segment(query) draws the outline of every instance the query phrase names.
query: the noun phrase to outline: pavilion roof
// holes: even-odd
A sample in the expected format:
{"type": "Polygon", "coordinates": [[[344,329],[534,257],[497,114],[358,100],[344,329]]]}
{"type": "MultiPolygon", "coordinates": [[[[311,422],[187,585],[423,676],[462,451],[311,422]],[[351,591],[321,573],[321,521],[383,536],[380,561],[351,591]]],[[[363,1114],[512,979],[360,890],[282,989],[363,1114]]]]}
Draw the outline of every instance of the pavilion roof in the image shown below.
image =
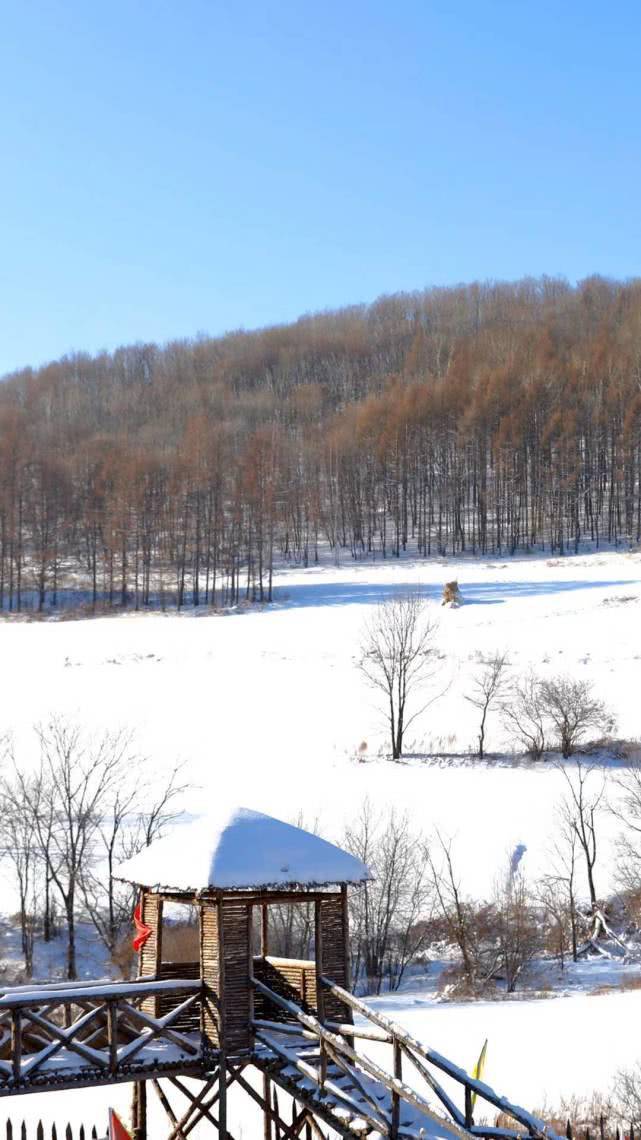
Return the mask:
{"type": "Polygon", "coordinates": [[[208,889],[234,889],[319,886],[362,882],[372,877],[366,865],[354,856],[309,831],[252,809],[236,805],[219,807],[208,814],[174,826],[170,834],[158,840],[116,868],[114,877],[160,892],[195,893],[208,889]]]}

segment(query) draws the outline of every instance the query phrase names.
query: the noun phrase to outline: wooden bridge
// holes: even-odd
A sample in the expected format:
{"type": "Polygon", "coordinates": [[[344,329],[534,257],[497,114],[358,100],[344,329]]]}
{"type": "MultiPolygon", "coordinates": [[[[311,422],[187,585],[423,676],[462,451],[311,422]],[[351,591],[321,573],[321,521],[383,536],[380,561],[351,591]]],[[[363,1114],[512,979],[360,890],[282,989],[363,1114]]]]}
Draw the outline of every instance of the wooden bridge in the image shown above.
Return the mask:
{"type": "Polygon", "coordinates": [[[203,1120],[231,1139],[227,1118],[227,1091],[235,1082],[264,1112],[266,1138],[324,1136],[450,1140],[473,1136],[493,1140],[515,1140],[526,1135],[541,1140],[551,1135],[543,1122],[507,1101],[323,976],[320,988],[355,1014],[358,1022],[321,1021],[299,997],[305,980],[311,989],[316,963],[257,957],[252,983],[260,1016],[252,1019],[253,1048],[229,1056],[210,1049],[203,1028],[203,1012],[218,999],[199,979],[183,978],[108,984],[26,986],[6,991],[0,1000],[0,1097],[128,1082],[136,1083],[134,1123],[141,1138],[146,1133],[146,1092],[148,1084],[158,1096],[171,1124],[171,1140],[183,1140],[203,1120]],[[491,1113],[511,1117],[515,1127],[499,1129],[474,1121],[491,1113]],[[174,1105],[177,1096],[187,1103],[181,1116],[174,1105]],[[260,980],[260,974],[274,980],[275,988],[260,980]]]}

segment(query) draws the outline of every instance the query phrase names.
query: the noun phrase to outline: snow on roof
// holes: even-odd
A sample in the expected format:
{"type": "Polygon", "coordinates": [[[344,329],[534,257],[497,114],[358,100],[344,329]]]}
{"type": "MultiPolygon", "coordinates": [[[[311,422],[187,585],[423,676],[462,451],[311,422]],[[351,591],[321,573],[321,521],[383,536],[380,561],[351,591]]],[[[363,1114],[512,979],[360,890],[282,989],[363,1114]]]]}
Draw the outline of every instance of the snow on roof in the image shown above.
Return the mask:
{"type": "Polygon", "coordinates": [[[195,892],[209,887],[223,889],[287,886],[296,884],[305,886],[361,882],[371,878],[370,870],[360,860],[323,839],[303,829],[256,811],[238,806],[226,806],[186,824],[175,827],[170,835],[155,842],[116,868],[114,877],[158,891],[166,890],[195,892]]]}

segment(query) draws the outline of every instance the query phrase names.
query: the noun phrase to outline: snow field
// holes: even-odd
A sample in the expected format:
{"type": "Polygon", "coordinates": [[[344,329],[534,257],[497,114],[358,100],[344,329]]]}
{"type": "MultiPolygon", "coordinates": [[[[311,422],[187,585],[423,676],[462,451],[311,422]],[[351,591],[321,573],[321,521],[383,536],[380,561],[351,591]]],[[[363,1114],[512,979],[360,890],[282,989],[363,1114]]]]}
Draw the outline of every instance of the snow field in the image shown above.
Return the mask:
{"type": "MultiPolygon", "coordinates": [[[[517,843],[526,845],[524,869],[534,875],[547,864],[564,778],[544,764],[514,767],[451,758],[475,746],[476,710],[463,698],[475,670],[474,654],[506,648],[516,671],[567,672],[590,679],[618,716],[620,736],[641,736],[637,694],[641,686],[641,555],[610,555],[489,562],[378,563],[282,572],[276,579],[276,605],[222,616],[131,615],[73,622],[3,623],[5,650],[0,663],[5,729],[14,732],[17,759],[25,765],[36,759],[32,725],[56,713],[78,720],[91,732],[123,727],[133,731],[137,748],[160,781],[178,759],[185,762],[185,776],[193,786],[184,806],[202,813],[217,795],[290,820],[301,812],[309,826],[317,818],[322,835],[337,842],[367,796],[374,806],[407,811],[416,829],[428,832],[435,824],[454,841],[455,858],[466,890],[477,895],[488,891],[501,864],[517,843]],[[437,687],[448,690],[410,729],[410,746],[416,753],[438,752],[443,758],[398,765],[372,758],[387,745],[385,726],[375,699],[355,666],[363,626],[379,600],[417,588],[426,596],[440,624],[438,639],[443,656],[437,687]],[[442,582],[458,576],[466,604],[456,611],[439,607],[442,582]],[[360,742],[366,741],[368,763],[356,762],[360,742]]],[[[497,716],[489,716],[488,749],[509,748],[497,716]]],[[[599,875],[603,892],[609,885],[614,856],[606,841],[599,875]]],[[[612,835],[617,826],[606,815],[603,832],[612,835]]]]}

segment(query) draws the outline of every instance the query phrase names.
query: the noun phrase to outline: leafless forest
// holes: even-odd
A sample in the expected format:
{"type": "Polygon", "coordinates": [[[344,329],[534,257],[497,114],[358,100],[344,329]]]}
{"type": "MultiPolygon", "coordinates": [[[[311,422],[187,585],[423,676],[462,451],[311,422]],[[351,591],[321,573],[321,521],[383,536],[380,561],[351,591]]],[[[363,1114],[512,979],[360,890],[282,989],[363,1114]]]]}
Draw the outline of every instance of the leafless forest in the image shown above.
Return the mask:
{"type": "Polygon", "coordinates": [[[0,603],[5,610],[40,609],[61,603],[70,587],[91,605],[218,604],[271,599],[273,565],[284,558],[310,565],[326,547],[350,557],[395,557],[408,548],[420,555],[481,554],[576,550],[582,541],[617,544],[641,538],[641,282],[618,283],[592,277],[575,288],[556,278],[459,287],[386,297],[372,304],[302,318],[292,325],[172,343],[163,348],[142,344],[95,356],[77,355],[8,377],[0,389],[0,603]]]}

